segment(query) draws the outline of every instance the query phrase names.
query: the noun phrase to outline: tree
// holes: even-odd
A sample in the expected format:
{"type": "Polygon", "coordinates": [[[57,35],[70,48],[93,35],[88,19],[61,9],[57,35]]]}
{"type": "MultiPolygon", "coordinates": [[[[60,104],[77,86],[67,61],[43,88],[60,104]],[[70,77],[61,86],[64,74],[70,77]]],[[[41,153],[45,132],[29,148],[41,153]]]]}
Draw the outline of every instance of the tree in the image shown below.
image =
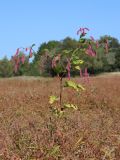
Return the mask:
{"type": "Polygon", "coordinates": [[[119,70],[120,72],[120,48],[119,48],[116,53],[115,58],[115,64],[116,70],[119,70]]]}
{"type": "MultiPolygon", "coordinates": [[[[103,43],[106,39],[108,39],[109,51],[108,50],[109,54],[101,54],[104,52],[102,51],[100,55],[102,55],[102,59],[101,59],[103,63],[103,69],[102,71],[108,72],[116,70],[116,66],[118,69],[118,66],[116,65],[116,59],[115,61],[116,57],[117,59],[116,54],[118,54],[120,45],[118,39],[115,38],[110,36],[104,35],[106,36],[103,36],[100,38],[99,43],[103,43]]],[[[117,62],[118,65],[119,62],[117,62]]]]}
{"type": "Polygon", "coordinates": [[[53,41],[55,40],[51,41],[50,40],[47,44],[46,42],[42,43],[38,49],[37,53],[35,55],[34,62],[39,61],[41,58],[42,54],[44,54],[44,50],[47,49],[50,51],[54,50],[54,49],[59,47],[61,44],[61,42],[57,41],[53,41]]]}
{"type": "Polygon", "coordinates": [[[78,41],[69,37],[66,37],[65,39],[60,42],[62,42],[61,49],[63,50],[67,49],[65,50],[70,49],[68,50],[72,49],[76,49],[78,46],[78,41]]]}
{"type": "Polygon", "coordinates": [[[107,35],[100,37],[99,42],[99,43],[103,43],[107,38],[109,43],[109,48],[113,48],[111,49],[116,48],[118,48],[120,45],[118,39],[115,38],[107,35]]]}
{"type": "Polygon", "coordinates": [[[1,61],[0,59],[0,77],[9,77],[13,76],[13,67],[11,61],[7,59],[6,55],[1,61]]]}

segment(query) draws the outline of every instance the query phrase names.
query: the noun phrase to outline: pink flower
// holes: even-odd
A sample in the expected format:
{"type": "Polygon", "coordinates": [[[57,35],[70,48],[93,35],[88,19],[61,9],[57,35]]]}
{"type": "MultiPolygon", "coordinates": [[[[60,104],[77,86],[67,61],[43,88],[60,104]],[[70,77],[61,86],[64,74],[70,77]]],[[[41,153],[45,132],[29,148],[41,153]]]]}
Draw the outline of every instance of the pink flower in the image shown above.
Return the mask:
{"type": "Polygon", "coordinates": [[[88,31],[90,30],[87,28],[81,28],[77,31],[77,35],[81,34],[80,33],[80,31],[82,35],[85,36],[87,30],[88,31]]]}
{"type": "Polygon", "coordinates": [[[85,79],[83,79],[84,81],[85,82],[89,82],[89,74],[87,70],[87,69],[86,67],[83,73],[82,72],[81,68],[80,71],[80,77],[85,79]]]}
{"type": "Polygon", "coordinates": [[[18,56],[16,59],[16,63],[18,66],[20,62],[20,58],[18,56]]]}
{"type": "Polygon", "coordinates": [[[84,80],[85,82],[89,82],[89,76],[87,68],[85,68],[84,75],[84,80]]]}
{"type": "Polygon", "coordinates": [[[19,53],[19,48],[18,48],[15,55],[17,56],[19,53]]]}
{"type": "Polygon", "coordinates": [[[19,56],[15,54],[12,58],[12,60],[14,64],[14,69],[15,73],[16,73],[19,67],[20,61],[20,60],[19,56]]]}
{"type": "Polygon", "coordinates": [[[33,56],[32,49],[31,47],[30,49],[29,58],[31,58],[33,56]]]}
{"type": "Polygon", "coordinates": [[[86,77],[90,76],[89,75],[86,67],[85,69],[84,76],[86,77]]]}
{"type": "Polygon", "coordinates": [[[56,67],[56,62],[54,58],[52,61],[52,68],[56,67]]]}
{"type": "Polygon", "coordinates": [[[16,63],[14,69],[15,73],[18,71],[19,65],[17,64],[16,63]]]}
{"type": "Polygon", "coordinates": [[[71,64],[69,59],[67,57],[67,64],[66,68],[68,72],[68,78],[70,81],[70,72],[71,64]]]}
{"type": "Polygon", "coordinates": [[[60,59],[60,54],[57,55],[57,56],[53,58],[52,63],[52,68],[56,67],[56,62],[58,61],[59,63],[60,59]]]}
{"type": "Polygon", "coordinates": [[[87,50],[86,48],[86,54],[90,55],[91,56],[96,56],[96,52],[92,49],[92,47],[90,43],[87,50]]]}
{"type": "Polygon", "coordinates": [[[21,60],[22,64],[24,64],[25,60],[25,55],[22,55],[21,60]]]}

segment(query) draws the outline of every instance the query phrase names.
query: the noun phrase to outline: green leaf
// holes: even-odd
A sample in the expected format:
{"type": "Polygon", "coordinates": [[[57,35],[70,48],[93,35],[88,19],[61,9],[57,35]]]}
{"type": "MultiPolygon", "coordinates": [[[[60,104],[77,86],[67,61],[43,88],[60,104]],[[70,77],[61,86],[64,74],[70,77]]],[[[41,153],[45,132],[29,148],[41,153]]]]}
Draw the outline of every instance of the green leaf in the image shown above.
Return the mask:
{"type": "Polygon", "coordinates": [[[71,108],[75,110],[79,109],[78,108],[76,105],[70,104],[66,104],[65,103],[64,108],[71,108]]]}
{"type": "Polygon", "coordinates": [[[71,52],[73,50],[63,50],[63,53],[67,54],[71,52]]]}
{"type": "Polygon", "coordinates": [[[77,51],[78,53],[79,48],[76,48],[73,52],[72,56],[73,55],[76,55],[77,51]]]}
{"type": "Polygon", "coordinates": [[[86,39],[82,38],[78,41],[81,43],[85,43],[86,39]]]}
{"type": "Polygon", "coordinates": [[[62,111],[59,109],[55,107],[52,107],[54,108],[50,108],[52,109],[52,112],[56,117],[60,117],[59,118],[63,116],[64,112],[65,111],[62,111]]]}
{"type": "Polygon", "coordinates": [[[72,62],[80,59],[79,58],[77,55],[72,55],[72,62]]]}
{"type": "Polygon", "coordinates": [[[31,47],[34,47],[36,45],[34,44],[33,43],[31,47]]]}
{"type": "Polygon", "coordinates": [[[54,96],[50,96],[49,100],[49,104],[52,104],[56,101],[58,101],[58,97],[57,97],[53,95],[54,96]]]}
{"type": "Polygon", "coordinates": [[[64,88],[65,87],[70,87],[76,90],[76,91],[80,91],[79,90],[76,83],[72,81],[68,80],[70,81],[66,81],[65,84],[64,88]]]}
{"type": "Polygon", "coordinates": [[[62,117],[64,113],[64,111],[59,111],[58,113],[58,117],[62,117]]]}
{"type": "Polygon", "coordinates": [[[79,84],[76,86],[80,89],[84,91],[86,89],[81,85],[79,84]]]}
{"type": "Polygon", "coordinates": [[[75,66],[75,69],[80,70],[80,66],[75,66]]]}
{"type": "Polygon", "coordinates": [[[73,64],[76,65],[83,64],[84,61],[82,60],[73,60],[73,64]]]}
{"type": "Polygon", "coordinates": [[[60,146],[58,144],[57,146],[53,146],[50,150],[48,154],[51,156],[55,157],[59,155],[60,150],[60,146]]]}
{"type": "Polygon", "coordinates": [[[77,91],[78,92],[80,90],[85,90],[85,89],[82,85],[78,84],[75,83],[75,82],[68,80],[70,81],[66,81],[64,87],[70,87],[77,91]]]}

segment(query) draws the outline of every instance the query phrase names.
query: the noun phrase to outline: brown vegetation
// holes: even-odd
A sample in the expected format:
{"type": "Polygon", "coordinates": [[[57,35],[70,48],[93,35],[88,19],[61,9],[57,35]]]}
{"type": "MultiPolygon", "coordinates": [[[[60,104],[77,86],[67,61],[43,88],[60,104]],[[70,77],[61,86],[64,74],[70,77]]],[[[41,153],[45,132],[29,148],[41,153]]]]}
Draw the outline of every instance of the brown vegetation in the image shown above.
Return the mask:
{"type": "MultiPolygon", "coordinates": [[[[102,77],[90,78],[90,82],[85,86],[86,90],[78,95],[73,91],[66,92],[66,88],[64,91],[64,100],[76,104],[80,108],[76,111],[70,110],[66,110],[65,115],[61,118],[57,118],[51,115],[49,107],[48,97],[53,94],[58,94],[58,82],[57,78],[51,79],[45,79],[41,78],[35,79],[18,79],[20,78],[12,79],[1,79],[0,82],[0,159],[11,160],[36,160],[34,159],[41,160],[120,160],[120,91],[120,76],[110,76],[108,77],[102,77]]],[[[77,78],[75,80],[81,82],[81,79],[77,78]]]]}

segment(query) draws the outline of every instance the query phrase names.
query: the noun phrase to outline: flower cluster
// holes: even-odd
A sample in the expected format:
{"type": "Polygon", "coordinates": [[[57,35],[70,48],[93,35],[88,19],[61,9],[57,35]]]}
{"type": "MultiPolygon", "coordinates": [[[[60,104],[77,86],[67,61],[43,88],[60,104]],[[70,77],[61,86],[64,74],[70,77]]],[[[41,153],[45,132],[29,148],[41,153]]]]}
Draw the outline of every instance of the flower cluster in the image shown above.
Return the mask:
{"type": "Polygon", "coordinates": [[[19,70],[20,65],[25,63],[26,58],[25,53],[29,52],[28,58],[31,58],[33,55],[33,48],[32,50],[33,45],[30,47],[26,48],[22,48],[22,47],[17,49],[15,54],[16,55],[12,56],[12,60],[14,65],[14,69],[15,73],[19,70]]]}
{"type": "MultiPolygon", "coordinates": [[[[85,38],[86,35],[89,30],[88,28],[81,28],[77,31],[77,35],[81,36],[80,37],[78,42],[80,45],[78,46],[80,47],[75,50],[70,50],[60,51],[62,52],[58,54],[53,57],[52,64],[52,68],[57,70],[55,71],[59,72],[57,75],[61,72],[60,71],[65,73],[66,71],[67,73],[69,81],[70,79],[70,72],[73,67],[81,72],[81,68],[80,66],[83,62],[84,61],[80,60],[79,54],[84,48],[84,53],[92,57],[96,57],[97,55],[97,50],[99,47],[103,47],[104,48],[106,53],[108,52],[108,40],[106,39],[104,43],[105,44],[101,44],[96,40],[95,40],[93,36],[90,36],[90,38],[85,38]],[[63,65],[63,61],[65,62],[63,65]],[[60,66],[59,67],[59,68],[56,67],[60,66]],[[63,58],[64,56],[64,60],[63,58]],[[61,65],[61,69],[60,67],[61,65]]],[[[81,76],[88,77],[89,75],[87,71],[87,68],[85,68],[85,74],[81,76]]]]}
{"type": "Polygon", "coordinates": [[[59,53],[57,56],[53,58],[52,63],[52,68],[56,67],[57,63],[58,61],[59,63],[61,55],[59,53]]]}
{"type": "Polygon", "coordinates": [[[85,32],[90,30],[87,28],[81,28],[77,31],[77,35],[79,35],[81,32],[81,36],[85,36],[87,33],[85,32]]]}

